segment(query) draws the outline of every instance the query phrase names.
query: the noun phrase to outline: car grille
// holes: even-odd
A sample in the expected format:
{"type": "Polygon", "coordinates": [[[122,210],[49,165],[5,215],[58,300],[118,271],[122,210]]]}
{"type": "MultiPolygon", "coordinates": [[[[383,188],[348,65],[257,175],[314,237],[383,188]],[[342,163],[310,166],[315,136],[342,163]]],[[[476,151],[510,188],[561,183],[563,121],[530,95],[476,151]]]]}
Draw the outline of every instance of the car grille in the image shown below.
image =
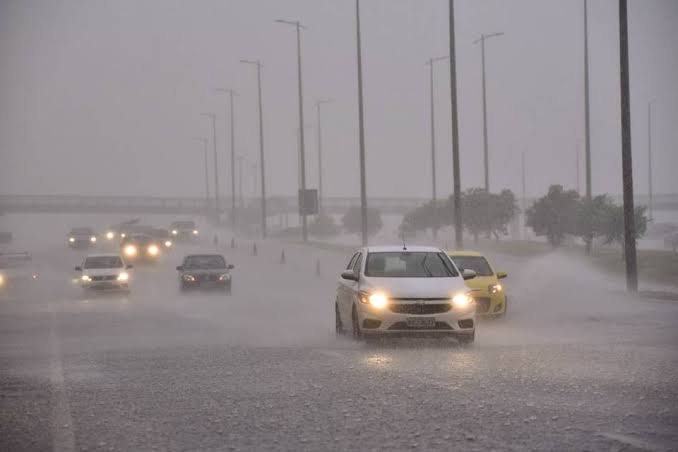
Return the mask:
{"type": "Polygon", "coordinates": [[[111,281],[116,280],[117,276],[113,275],[108,275],[104,276],[92,276],[90,277],[92,281],[111,281]]]}
{"type": "Polygon", "coordinates": [[[451,307],[449,303],[428,304],[422,303],[399,303],[389,305],[391,311],[395,313],[404,314],[426,315],[442,313],[449,311],[451,307]]]}
{"type": "Polygon", "coordinates": [[[489,311],[490,305],[490,298],[486,297],[474,297],[474,299],[476,303],[476,312],[479,313],[486,313],[489,311]]]}
{"type": "Polygon", "coordinates": [[[218,281],[220,275],[213,274],[205,274],[201,275],[197,275],[197,279],[201,282],[205,282],[218,281]]]}
{"type": "MultiPolygon", "coordinates": [[[[391,325],[387,330],[421,330],[421,328],[413,327],[408,326],[407,322],[401,321],[402,322],[397,322],[391,325]]],[[[453,329],[448,323],[439,321],[435,323],[435,328],[426,328],[429,330],[451,330],[453,329]]]]}

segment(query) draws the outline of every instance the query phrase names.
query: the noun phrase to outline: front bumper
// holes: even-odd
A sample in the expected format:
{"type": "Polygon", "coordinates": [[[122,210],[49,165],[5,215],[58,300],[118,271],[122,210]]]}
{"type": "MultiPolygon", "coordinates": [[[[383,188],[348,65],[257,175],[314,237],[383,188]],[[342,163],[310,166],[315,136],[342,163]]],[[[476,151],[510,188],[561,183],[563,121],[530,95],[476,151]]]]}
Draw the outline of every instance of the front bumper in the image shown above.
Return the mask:
{"type": "Polygon", "coordinates": [[[452,336],[473,335],[475,330],[475,306],[471,305],[468,309],[460,310],[452,307],[445,303],[440,303],[432,305],[425,305],[410,303],[397,303],[395,309],[390,305],[382,309],[376,309],[368,305],[360,304],[357,311],[359,324],[363,335],[368,336],[452,336]],[[423,327],[421,323],[427,323],[423,327]]]}
{"type": "Polygon", "coordinates": [[[507,299],[506,294],[502,291],[501,293],[491,294],[487,292],[472,292],[471,295],[474,299],[476,303],[476,313],[478,316],[485,317],[499,316],[505,314],[507,305],[506,301],[507,299]]]}
{"type": "Polygon", "coordinates": [[[86,290],[102,290],[100,291],[111,290],[113,291],[118,290],[125,291],[129,290],[129,282],[113,281],[92,281],[90,282],[80,282],[81,287],[86,290]]]}

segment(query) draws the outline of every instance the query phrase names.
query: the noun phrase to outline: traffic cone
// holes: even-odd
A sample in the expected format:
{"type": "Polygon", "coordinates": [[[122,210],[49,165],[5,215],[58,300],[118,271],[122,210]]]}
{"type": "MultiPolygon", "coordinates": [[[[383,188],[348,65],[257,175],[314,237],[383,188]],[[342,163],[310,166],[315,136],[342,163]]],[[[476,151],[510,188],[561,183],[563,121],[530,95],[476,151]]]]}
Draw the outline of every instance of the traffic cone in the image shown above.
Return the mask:
{"type": "Polygon", "coordinates": [[[252,252],[252,256],[257,256],[258,253],[256,243],[253,244],[252,252]]]}
{"type": "Polygon", "coordinates": [[[280,264],[285,264],[286,262],[286,258],[284,248],[281,253],[280,262],[280,264]]]}

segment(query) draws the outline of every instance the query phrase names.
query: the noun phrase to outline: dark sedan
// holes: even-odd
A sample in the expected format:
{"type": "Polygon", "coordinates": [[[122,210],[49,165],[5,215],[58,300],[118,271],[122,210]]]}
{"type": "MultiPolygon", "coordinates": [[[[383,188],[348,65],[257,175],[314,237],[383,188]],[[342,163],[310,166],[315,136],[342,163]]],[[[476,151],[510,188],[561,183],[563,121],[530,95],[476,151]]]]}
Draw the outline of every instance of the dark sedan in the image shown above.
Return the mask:
{"type": "Polygon", "coordinates": [[[225,259],[222,255],[216,254],[197,254],[195,255],[189,255],[184,258],[182,265],[177,267],[180,289],[184,291],[196,288],[210,288],[222,290],[230,294],[232,285],[232,279],[230,271],[234,266],[226,263],[225,259]]]}

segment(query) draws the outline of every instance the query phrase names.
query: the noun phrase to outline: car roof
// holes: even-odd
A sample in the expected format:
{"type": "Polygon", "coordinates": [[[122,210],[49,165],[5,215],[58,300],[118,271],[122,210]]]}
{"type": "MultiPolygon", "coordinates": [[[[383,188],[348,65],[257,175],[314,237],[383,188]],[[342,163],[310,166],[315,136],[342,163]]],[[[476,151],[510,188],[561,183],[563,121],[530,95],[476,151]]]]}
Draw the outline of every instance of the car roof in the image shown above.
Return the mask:
{"type": "Polygon", "coordinates": [[[185,258],[194,257],[212,257],[216,256],[224,258],[225,257],[221,254],[213,253],[204,253],[200,254],[193,254],[185,255],[184,259],[185,258]]]}
{"type": "Polygon", "coordinates": [[[102,257],[121,257],[120,254],[114,253],[99,253],[95,254],[89,254],[85,257],[87,258],[102,257]]]}
{"type": "Polygon", "coordinates": [[[476,251],[466,250],[455,250],[451,251],[448,251],[447,254],[451,256],[458,256],[463,257],[461,256],[474,257],[483,257],[485,256],[481,253],[476,251]]]}
{"type": "Polygon", "coordinates": [[[433,246],[428,246],[392,245],[390,246],[369,246],[363,249],[367,250],[368,253],[383,252],[401,252],[405,251],[414,252],[441,252],[441,249],[433,246]]]}

